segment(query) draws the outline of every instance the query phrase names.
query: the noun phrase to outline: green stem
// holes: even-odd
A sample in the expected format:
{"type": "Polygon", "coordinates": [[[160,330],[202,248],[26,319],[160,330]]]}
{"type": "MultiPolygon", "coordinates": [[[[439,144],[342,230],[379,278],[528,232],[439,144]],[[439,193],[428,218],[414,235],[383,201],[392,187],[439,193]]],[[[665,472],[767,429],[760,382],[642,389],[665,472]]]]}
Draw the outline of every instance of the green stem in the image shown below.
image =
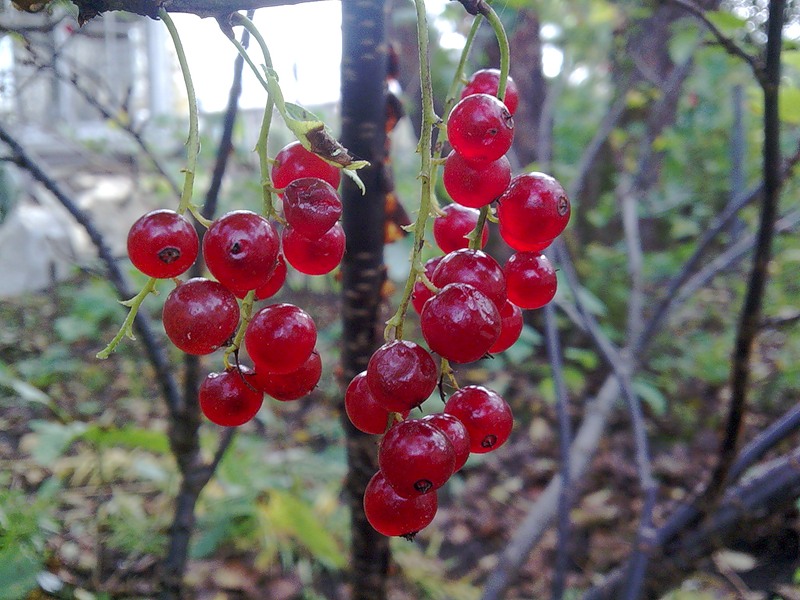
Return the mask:
{"type": "Polygon", "coordinates": [[[469,240],[469,248],[474,250],[481,249],[482,243],[481,245],[483,231],[490,209],[488,205],[481,208],[475,228],[466,236],[469,240]]]}
{"type": "Polygon", "coordinates": [[[479,14],[474,19],[470,30],[467,36],[455,74],[445,100],[444,115],[445,120],[456,103],[458,99],[459,89],[464,83],[464,72],[469,54],[478,30],[483,20],[479,14]]]}
{"type": "Polygon", "coordinates": [[[232,342],[226,349],[223,358],[224,365],[227,369],[232,366],[229,361],[229,355],[236,353],[241,346],[248,325],[251,319],[253,306],[255,301],[255,290],[250,290],[242,301],[240,309],[240,324],[232,342]]]}
{"type": "Polygon", "coordinates": [[[497,95],[498,99],[503,100],[505,96],[510,65],[510,49],[507,35],[497,14],[488,4],[486,4],[484,14],[492,28],[494,32],[498,42],[500,54],[500,72],[497,95]]]}
{"type": "Polygon", "coordinates": [[[121,303],[129,308],[129,312],[119,331],[103,350],[97,353],[96,357],[99,359],[105,359],[109,357],[125,336],[135,340],[132,327],[140,306],[146,297],[150,294],[155,292],[155,285],[158,280],[151,277],[135,297],[127,301],[121,303]]]}

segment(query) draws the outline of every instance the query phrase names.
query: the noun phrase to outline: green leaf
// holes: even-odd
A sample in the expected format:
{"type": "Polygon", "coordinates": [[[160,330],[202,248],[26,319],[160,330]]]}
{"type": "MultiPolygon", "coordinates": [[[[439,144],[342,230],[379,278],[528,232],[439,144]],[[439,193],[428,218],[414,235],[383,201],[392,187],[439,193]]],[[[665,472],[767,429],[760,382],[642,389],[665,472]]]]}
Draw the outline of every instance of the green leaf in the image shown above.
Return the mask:
{"type": "Polygon", "coordinates": [[[782,54],[783,63],[787,66],[797,71],[800,71],[800,50],[792,50],[786,51],[782,54]]]}
{"type": "Polygon", "coordinates": [[[713,24],[723,33],[730,36],[746,26],[746,21],[730,12],[722,10],[717,11],[708,11],[704,14],[709,20],[713,24]]]}
{"type": "Polygon", "coordinates": [[[7,367],[0,365],[0,387],[8,388],[16,393],[22,401],[41,404],[49,407],[53,405],[54,401],[46,394],[34,386],[24,381],[13,376],[11,372],[7,367]]]}
{"type": "Polygon", "coordinates": [[[669,53],[671,60],[677,64],[681,64],[690,58],[697,48],[700,38],[699,28],[693,24],[690,26],[686,26],[684,21],[681,21],[681,27],[674,32],[669,41],[669,53]]]}
{"type": "Polygon", "coordinates": [[[632,384],[633,389],[643,402],[648,405],[655,415],[663,417],[666,413],[668,405],[668,401],[658,388],[647,382],[642,380],[634,380],[632,384]]]}
{"type": "Polygon", "coordinates": [[[166,454],[170,450],[168,437],[165,433],[131,426],[127,426],[120,428],[113,427],[107,428],[96,425],[92,425],[82,434],[82,438],[100,447],[118,447],[137,448],[159,454],[166,454]]]}
{"type": "Polygon", "coordinates": [[[783,86],[779,92],[779,109],[781,121],[794,125],[800,124],[800,88],[783,86]]]}
{"type": "Polygon", "coordinates": [[[26,597],[29,592],[37,587],[36,575],[43,569],[43,562],[40,557],[32,556],[27,552],[20,552],[19,548],[9,547],[0,551],[0,600],[18,600],[26,597]]]}
{"type": "Polygon", "coordinates": [[[31,452],[33,459],[42,465],[49,466],[67,450],[69,446],[87,430],[88,424],[81,422],[74,422],[67,424],[37,420],[33,420],[30,425],[36,439],[31,452]]]}

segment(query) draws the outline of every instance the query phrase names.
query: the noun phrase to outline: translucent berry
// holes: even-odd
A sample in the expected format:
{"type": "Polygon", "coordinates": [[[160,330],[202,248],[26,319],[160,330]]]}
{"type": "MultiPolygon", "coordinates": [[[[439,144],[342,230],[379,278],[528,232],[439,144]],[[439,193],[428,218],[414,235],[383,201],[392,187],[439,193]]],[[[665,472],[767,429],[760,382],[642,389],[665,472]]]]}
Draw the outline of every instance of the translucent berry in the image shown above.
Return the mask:
{"type": "Polygon", "coordinates": [[[245,331],[244,341],[246,349],[254,363],[257,371],[276,373],[289,373],[301,367],[309,357],[315,347],[317,336],[316,326],[310,315],[293,304],[284,303],[266,306],[255,313],[245,331]]]}
{"type": "MultiPolygon", "coordinates": [[[[478,210],[454,203],[442,207],[442,215],[436,217],[433,222],[433,233],[436,243],[443,252],[448,253],[469,246],[470,241],[467,237],[475,228],[480,214],[478,210]]],[[[488,243],[489,228],[484,225],[481,237],[481,249],[488,243]]]]}
{"type": "Polygon", "coordinates": [[[467,461],[470,453],[470,447],[469,434],[463,423],[456,416],[446,413],[436,413],[422,417],[422,421],[430,424],[441,430],[447,437],[453,446],[455,454],[455,459],[454,472],[459,471],[467,461]]]}
{"type": "Polygon", "coordinates": [[[491,353],[499,353],[504,351],[511,347],[519,338],[523,327],[523,317],[521,308],[507,300],[506,303],[500,308],[501,326],[501,330],[500,335],[489,351],[491,353]]]}
{"type": "Polygon", "coordinates": [[[376,350],[370,358],[366,372],[367,385],[376,401],[389,411],[396,412],[407,411],[422,404],[434,390],[438,381],[437,367],[429,352],[414,342],[403,340],[397,340],[387,343],[376,350]]]}
{"type": "MultiPolygon", "coordinates": [[[[483,93],[495,96],[497,95],[500,75],[500,70],[493,68],[486,68],[475,72],[470,78],[461,95],[462,98],[472,94],[483,93]]],[[[514,115],[517,109],[519,98],[518,89],[513,79],[509,76],[507,80],[505,96],[503,100],[511,115],[514,115]]]]}
{"type": "Polygon", "coordinates": [[[465,249],[459,249],[444,256],[437,266],[432,277],[432,283],[440,289],[450,283],[467,283],[484,293],[498,308],[502,307],[506,300],[506,282],[502,267],[488,254],[481,250],[465,249]]]}
{"type": "Polygon", "coordinates": [[[297,233],[311,239],[321,236],[331,228],[339,219],[342,213],[342,203],[335,189],[323,179],[307,177],[295,180],[286,187],[283,193],[283,201],[284,215],[288,224],[292,226],[297,233]]]}
{"type": "Polygon", "coordinates": [[[542,241],[533,240],[526,238],[517,238],[510,234],[507,229],[502,223],[498,222],[498,229],[501,237],[513,250],[520,251],[527,251],[542,252],[552,244],[554,240],[553,239],[542,241]]]}
{"type": "Polygon", "coordinates": [[[513,418],[510,407],[504,399],[495,392],[482,386],[470,385],[462,388],[455,392],[448,400],[443,411],[456,417],[465,425],[469,435],[471,452],[476,453],[485,453],[496,449],[505,443],[511,432],[513,425],[513,418]]]}
{"type": "Polygon", "coordinates": [[[388,483],[382,473],[378,471],[372,478],[366,487],[363,501],[365,516],[372,527],[378,532],[386,536],[400,536],[410,538],[430,524],[435,516],[438,508],[438,499],[436,493],[431,493],[409,499],[399,496],[388,483]]]}
{"type": "Polygon", "coordinates": [[[500,224],[503,237],[511,246],[514,239],[523,243],[530,242],[542,242],[553,239],[564,230],[569,220],[571,211],[570,203],[562,186],[555,178],[542,173],[535,172],[515,176],[508,187],[498,199],[497,217],[500,224]]]}
{"type": "Polygon", "coordinates": [[[452,474],[455,466],[455,452],[451,442],[441,430],[430,424],[417,419],[401,421],[391,427],[382,439],[378,454],[378,459],[381,472],[398,495],[408,498],[432,492],[442,486],[452,474]]]}
{"type": "Polygon", "coordinates": [[[283,250],[286,261],[299,272],[309,275],[322,275],[330,272],[340,264],[345,251],[345,234],[340,224],[336,223],[332,228],[317,238],[310,239],[300,234],[291,226],[285,227],[282,233],[283,250]]]}
{"type": "Polygon", "coordinates": [[[253,385],[276,400],[283,401],[290,401],[299,399],[309,394],[317,385],[321,377],[322,367],[320,356],[316,351],[312,351],[304,363],[297,369],[287,373],[276,373],[256,371],[253,378],[253,385]]]}
{"type": "Polygon", "coordinates": [[[271,172],[273,186],[278,189],[286,188],[292,181],[306,177],[314,177],[322,179],[328,183],[334,188],[338,188],[340,181],[339,169],[329,164],[315,154],[304,148],[298,140],[286,145],[275,157],[271,172]]]}
{"type": "MultiPolygon", "coordinates": [[[[414,284],[411,298],[413,306],[417,313],[421,313],[424,304],[434,293],[422,282],[418,280],[414,284]]],[[[430,280],[436,267],[443,257],[444,256],[438,256],[427,260],[424,266],[424,272],[427,278],[430,280]]]]}
{"type": "MultiPolygon", "coordinates": [[[[264,300],[269,298],[276,294],[281,288],[285,282],[287,274],[287,269],[285,261],[282,255],[279,255],[273,269],[270,273],[265,283],[255,289],[255,300],[264,300]]],[[[232,290],[237,297],[244,298],[250,290],[232,290]]]]}
{"type": "Polygon", "coordinates": [[[454,202],[466,207],[475,208],[480,208],[489,204],[499,197],[507,188],[511,180],[511,167],[507,156],[502,156],[494,161],[483,163],[474,163],[467,160],[455,151],[451,151],[445,161],[443,169],[443,183],[446,190],[454,202]]]}
{"type": "Polygon", "coordinates": [[[380,404],[375,399],[366,382],[366,371],[362,371],[353,378],[346,389],[344,401],[346,414],[355,428],[366,433],[378,435],[383,434],[386,430],[390,413],[380,404]]]}
{"type": "Polygon", "coordinates": [[[228,343],[235,332],[240,316],[239,306],[233,293],[218,282],[202,278],[193,278],[179,285],[169,293],[163,307],[162,320],[167,335],[174,345],[188,354],[199,355],[208,354],[228,343]]]}
{"type": "Polygon", "coordinates": [[[513,139],[514,123],[510,113],[503,103],[495,97],[487,94],[474,94],[464,98],[457,103],[448,117],[447,126],[448,139],[454,150],[468,161],[486,163],[498,160],[510,149],[513,139]]]}
{"type": "Polygon", "coordinates": [[[555,295],[557,288],[556,272],[548,258],[542,254],[534,252],[517,252],[509,258],[504,267],[507,282],[508,298],[511,302],[523,309],[537,309],[550,302],[555,295]]]}
{"type": "Polygon", "coordinates": [[[160,209],[145,214],[136,221],[129,231],[127,239],[127,249],[130,260],[137,269],[149,277],[160,278],[168,278],[175,277],[185,272],[196,260],[199,249],[199,241],[195,229],[188,220],[174,211],[166,209],[160,209]]]}
{"type": "Polygon", "coordinates": [[[200,385],[198,392],[199,405],[204,415],[212,422],[218,425],[230,427],[241,425],[251,420],[263,404],[263,394],[253,386],[252,379],[253,371],[245,366],[229,368],[222,372],[209,374],[200,385]]]}
{"type": "Polygon", "coordinates": [[[484,294],[471,285],[462,283],[452,283],[447,285],[425,303],[420,318],[420,323],[423,336],[432,351],[453,362],[464,363],[475,361],[486,355],[500,334],[500,316],[495,304],[484,294]]]}
{"type": "Polygon", "coordinates": [[[251,211],[239,210],[227,213],[213,222],[203,238],[203,255],[209,270],[218,281],[230,289],[241,290],[251,290],[264,284],[275,267],[280,247],[280,240],[272,225],[261,216],[251,211]]]}

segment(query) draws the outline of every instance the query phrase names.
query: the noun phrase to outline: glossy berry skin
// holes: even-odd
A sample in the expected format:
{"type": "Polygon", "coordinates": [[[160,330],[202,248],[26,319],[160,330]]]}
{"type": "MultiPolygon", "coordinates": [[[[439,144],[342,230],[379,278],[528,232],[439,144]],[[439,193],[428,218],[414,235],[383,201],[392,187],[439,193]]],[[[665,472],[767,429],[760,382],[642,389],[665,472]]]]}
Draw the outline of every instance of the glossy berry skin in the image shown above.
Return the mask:
{"type": "Polygon", "coordinates": [[[503,239],[525,242],[542,242],[553,239],[564,230],[569,220],[571,211],[570,203],[564,190],[560,183],[552,177],[542,173],[534,172],[515,176],[508,187],[498,199],[497,217],[505,234],[503,239]]]}
{"type": "Polygon", "coordinates": [[[507,441],[513,426],[513,418],[510,407],[504,399],[495,392],[482,386],[472,385],[461,388],[450,397],[445,405],[444,412],[458,418],[464,425],[469,433],[471,453],[487,453],[500,447],[507,441]]]}
{"type": "Polygon", "coordinates": [[[264,393],[279,401],[293,401],[308,395],[316,386],[320,379],[322,371],[322,363],[318,353],[314,350],[299,368],[288,373],[255,372],[253,378],[253,385],[264,393]]]}
{"type": "Polygon", "coordinates": [[[512,178],[510,162],[506,156],[502,156],[494,161],[477,164],[467,160],[455,151],[451,151],[445,161],[443,168],[443,183],[446,190],[454,202],[466,207],[475,208],[481,208],[489,204],[500,196],[507,188],[512,178]]]}
{"type": "Polygon", "coordinates": [[[209,374],[200,385],[198,392],[199,405],[204,415],[212,422],[218,425],[228,427],[239,426],[251,420],[263,404],[263,394],[252,385],[253,370],[241,365],[239,368],[232,367],[222,372],[209,374]]]}
{"type": "Polygon", "coordinates": [[[455,466],[455,452],[451,442],[441,430],[430,424],[417,419],[412,419],[400,422],[391,427],[382,439],[378,453],[379,468],[395,492],[402,497],[409,498],[433,492],[444,484],[452,474],[455,466]]]}
{"type": "Polygon", "coordinates": [[[487,296],[498,308],[502,307],[506,300],[506,282],[502,267],[488,254],[481,250],[465,249],[459,249],[448,254],[440,261],[433,274],[432,281],[439,289],[450,283],[466,283],[472,285],[487,296]]]}
{"type": "Polygon", "coordinates": [[[307,238],[313,239],[323,235],[338,221],[342,213],[342,203],[335,189],[324,180],[317,178],[302,178],[294,181],[285,188],[283,194],[283,203],[284,215],[287,222],[298,233],[307,238]]]}
{"type": "MultiPolygon", "coordinates": [[[[344,401],[346,414],[355,428],[365,433],[381,435],[386,431],[389,420],[390,413],[375,399],[366,382],[366,371],[362,371],[353,378],[346,389],[344,401]]],[[[404,412],[403,417],[408,416],[408,412],[404,412]]]]}
{"type": "Polygon", "coordinates": [[[174,211],[166,209],[160,209],[145,214],[136,221],[129,231],[127,239],[127,249],[130,260],[137,269],[149,277],[160,278],[172,278],[184,273],[196,260],[199,249],[199,240],[195,229],[188,220],[174,211]]]}
{"type": "Polygon", "coordinates": [[[514,124],[513,119],[505,105],[495,97],[487,94],[474,94],[461,99],[453,108],[448,118],[447,125],[448,139],[454,150],[466,160],[477,163],[487,163],[500,159],[510,148],[513,140],[514,124]]]}
{"type": "Polygon", "coordinates": [[[378,532],[386,536],[401,536],[411,539],[417,533],[431,523],[438,509],[438,499],[436,493],[431,493],[409,499],[399,496],[388,483],[382,473],[378,471],[372,478],[366,487],[363,502],[365,516],[372,527],[378,532]]]}
{"type": "Polygon", "coordinates": [[[339,265],[344,255],[346,242],[344,231],[339,223],[337,223],[321,236],[313,239],[306,238],[290,226],[285,227],[282,233],[282,242],[284,255],[287,262],[299,272],[309,275],[321,275],[331,272],[339,265]]]}
{"type": "Polygon", "coordinates": [[[517,252],[509,258],[504,267],[507,281],[508,300],[523,309],[537,309],[549,303],[555,295],[557,288],[556,272],[548,258],[542,254],[534,252],[517,252]]]}
{"type": "MultiPolygon", "coordinates": [[[[281,288],[285,282],[287,274],[287,269],[285,261],[282,255],[279,255],[274,268],[269,274],[265,283],[255,289],[255,300],[264,300],[269,298],[276,294],[281,288]]],[[[244,298],[250,290],[232,290],[238,298],[244,298]]]]}
{"type": "MultiPolygon", "coordinates": [[[[479,211],[456,203],[452,203],[442,207],[442,214],[434,219],[432,228],[435,241],[441,250],[446,253],[468,247],[470,242],[467,236],[475,229],[479,216],[479,211]]],[[[489,236],[489,228],[484,225],[481,237],[481,248],[485,247],[489,236]]]]}
{"type": "Polygon", "coordinates": [[[166,334],[175,346],[188,354],[197,355],[209,354],[227,343],[234,334],[238,324],[240,315],[239,306],[233,293],[218,282],[202,278],[193,278],[179,285],[170,292],[163,306],[162,319],[166,334]]]}
{"type": "MultiPolygon", "coordinates": [[[[475,72],[470,78],[461,94],[461,98],[474,94],[483,93],[496,96],[498,90],[500,75],[500,70],[493,68],[486,68],[475,72]]],[[[514,115],[518,107],[519,97],[518,89],[513,79],[509,76],[507,80],[505,96],[503,100],[511,115],[514,115]]]]}
{"type": "Polygon", "coordinates": [[[264,284],[275,267],[280,247],[280,240],[272,225],[261,216],[251,211],[239,210],[227,213],[213,222],[204,236],[202,245],[204,259],[209,270],[220,283],[233,290],[251,290],[264,284]]]}
{"type": "Polygon", "coordinates": [[[507,300],[506,303],[500,308],[501,326],[501,330],[500,335],[489,351],[491,353],[499,353],[508,349],[518,340],[523,328],[523,317],[521,308],[507,300]]]}
{"type": "Polygon", "coordinates": [[[334,188],[338,188],[340,181],[339,169],[327,163],[315,154],[304,148],[298,140],[285,145],[275,157],[271,172],[273,186],[277,189],[282,189],[288,186],[291,182],[304,177],[315,177],[324,180],[334,188]]]}
{"type": "Polygon", "coordinates": [[[471,285],[462,283],[452,283],[447,285],[425,303],[420,318],[420,324],[423,336],[432,351],[455,363],[467,363],[483,358],[500,335],[500,316],[495,304],[484,294],[471,285]]]}
{"type": "Polygon", "coordinates": [[[454,472],[458,471],[465,465],[470,453],[470,445],[469,434],[463,423],[456,416],[446,413],[436,413],[422,417],[422,421],[430,424],[441,430],[447,437],[453,446],[455,454],[454,472]]]}
{"type": "Polygon", "coordinates": [[[283,303],[266,306],[255,313],[245,331],[244,342],[246,349],[254,363],[257,371],[276,373],[289,373],[298,369],[305,363],[314,349],[317,337],[316,325],[310,315],[293,304],[283,303]]]}
{"type": "MultiPolygon", "coordinates": [[[[412,304],[417,313],[420,314],[425,303],[429,298],[433,296],[433,292],[421,281],[417,280],[414,285],[411,298],[412,304]]],[[[438,256],[427,260],[424,266],[424,272],[426,276],[430,280],[437,265],[442,260],[443,256],[438,256]]]]}
{"type": "Polygon", "coordinates": [[[498,228],[501,238],[505,241],[508,246],[517,251],[527,251],[542,252],[552,244],[554,239],[542,241],[532,240],[528,238],[517,238],[508,232],[508,230],[502,223],[498,222],[498,228]]]}
{"type": "Polygon", "coordinates": [[[397,340],[387,343],[376,350],[369,360],[366,372],[367,384],[375,400],[389,412],[404,412],[420,405],[427,399],[436,387],[438,380],[437,367],[429,352],[418,344],[405,340],[397,340]]]}

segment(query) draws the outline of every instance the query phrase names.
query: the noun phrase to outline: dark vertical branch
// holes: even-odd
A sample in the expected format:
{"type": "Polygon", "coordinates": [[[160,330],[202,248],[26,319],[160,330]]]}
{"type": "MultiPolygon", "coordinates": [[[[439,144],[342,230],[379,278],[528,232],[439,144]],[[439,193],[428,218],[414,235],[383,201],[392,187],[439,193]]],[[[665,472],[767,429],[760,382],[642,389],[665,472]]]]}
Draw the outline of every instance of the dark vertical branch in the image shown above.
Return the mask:
{"type": "MultiPolygon", "coordinates": [[[[388,62],[385,43],[384,0],[343,0],[342,5],[342,125],[341,142],[358,159],[368,160],[372,165],[358,172],[366,187],[365,195],[346,177],[342,183],[343,225],[347,238],[346,252],[342,264],[343,302],[343,344],[342,361],[344,384],[364,369],[373,351],[380,343],[378,320],[385,274],[383,262],[385,191],[381,174],[385,143],[385,84],[388,62]]],[[[362,500],[367,483],[377,470],[377,451],[374,437],[358,431],[343,417],[347,438],[348,473],[344,484],[351,515],[351,578],[353,600],[379,600],[386,597],[386,581],[390,557],[388,539],[375,531],[368,523],[363,511],[362,500]]]]}

